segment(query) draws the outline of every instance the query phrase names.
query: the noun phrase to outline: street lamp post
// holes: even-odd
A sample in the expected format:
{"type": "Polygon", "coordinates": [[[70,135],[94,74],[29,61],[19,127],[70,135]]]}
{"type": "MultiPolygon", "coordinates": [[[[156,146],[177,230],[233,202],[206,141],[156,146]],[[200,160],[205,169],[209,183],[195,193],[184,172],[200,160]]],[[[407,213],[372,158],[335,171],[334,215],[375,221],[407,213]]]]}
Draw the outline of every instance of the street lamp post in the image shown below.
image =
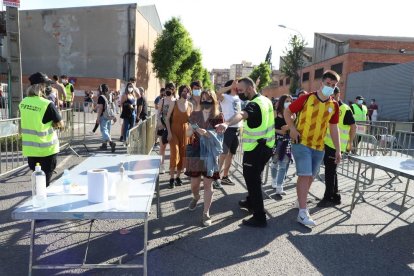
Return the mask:
{"type": "MultiPolygon", "coordinates": [[[[304,41],[304,38],[300,31],[297,30],[286,26],[282,24],[279,24],[278,27],[290,30],[295,32],[299,34],[301,38],[303,44],[304,41]]],[[[301,53],[301,60],[299,81],[299,86],[301,90],[302,86],[301,88],[302,85],[302,67],[303,53],[301,53]]]]}

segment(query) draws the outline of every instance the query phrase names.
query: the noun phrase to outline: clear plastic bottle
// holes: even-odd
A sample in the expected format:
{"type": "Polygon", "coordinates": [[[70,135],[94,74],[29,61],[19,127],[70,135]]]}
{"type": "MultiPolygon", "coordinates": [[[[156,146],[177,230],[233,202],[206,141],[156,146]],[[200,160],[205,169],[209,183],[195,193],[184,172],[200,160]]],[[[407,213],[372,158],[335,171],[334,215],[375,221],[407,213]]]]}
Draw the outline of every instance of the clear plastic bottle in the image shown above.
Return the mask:
{"type": "Polygon", "coordinates": [[[32,174],[31,178],[32,186],[32,203],[33,207],[42,207],[46,205],[47,196],[46,185],[46,177],[45,173],[41,170],[41,167],[39,163],[36,163],[35,170],[32,174]]]}
{"type": "Polygon", "coordinates": [[[65,169],[63,175],[62,186],[63,184],[63,192],[66,194],[70,192],[70,189],[72,182],[71,176],[69,170],[65,169]]]}
{"type": "Polygon", "coordinates": [[[119,210],[123,210],[128,209],[129,205],[129,190],[127,177],[125,174],[124,164],[123,161],[120,165],[119,170],[121,179],[116,183],[116,208],[119,210]]]}

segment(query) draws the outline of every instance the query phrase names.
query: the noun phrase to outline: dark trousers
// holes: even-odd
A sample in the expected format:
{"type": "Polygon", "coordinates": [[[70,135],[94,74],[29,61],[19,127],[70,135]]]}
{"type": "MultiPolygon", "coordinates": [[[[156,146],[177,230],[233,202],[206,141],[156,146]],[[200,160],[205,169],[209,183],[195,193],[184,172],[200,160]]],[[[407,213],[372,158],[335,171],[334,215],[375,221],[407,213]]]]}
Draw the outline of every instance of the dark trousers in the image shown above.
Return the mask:
{"type": "Polygon", "coordinates": [[[265,144],[259,144],[254,150],[250,151],[245,151],[243,157],[243,174],[248,191],[248,195],[246,199],[249,207],[253,212],[253,216],[257,219],[262,221],[266,219],[264,208],[263,198],[262,191],[262,180],[261,175],[263,171],[266,164],[270,158],[272,154],[272,149],[268,148],[265,144]]]}
{"type": "Polygon", "coordinates": [[[44,172],[46,176],[46,186],[49,186],[50,182],[53,172],[56,168],[57,160],[56,158],[57,154],[56,154],[45,157],[28,157],[28,164],[31,170],[35,170],[36,163],[40,163],[42,171],[44,171],[44,172]]]}
{"type": "Polygon", "coordinates": [[[334,195],[338,194],[338,181],[336,169],[337,169],[337,165],[335,162],[335,153],[336,151],[330,147],[326,145],[325,146],[324,164],[325,166],[325,179],[326,189],[324,194],[324,198],[327,199],[331,199],[334,195]]]}

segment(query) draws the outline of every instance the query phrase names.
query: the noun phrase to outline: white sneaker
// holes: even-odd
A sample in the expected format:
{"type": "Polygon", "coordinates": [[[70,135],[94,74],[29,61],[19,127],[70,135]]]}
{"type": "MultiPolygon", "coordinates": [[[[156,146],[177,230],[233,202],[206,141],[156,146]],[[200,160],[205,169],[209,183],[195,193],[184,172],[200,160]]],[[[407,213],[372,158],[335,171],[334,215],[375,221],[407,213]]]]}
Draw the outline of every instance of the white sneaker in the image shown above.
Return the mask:
{"type": "Polygon", "coordinates": [[[286,193],[283,189],[283,186],[279,186],[281,187],[276,187],[276,194],[279,195],[286,195],[286,193]]]}
{"type": "Polygon", "coordinates": [[[276,178],[272,178],[271,183],[272,188],[277,188],[277,179],[276,178]]]}
{"type": "Polygon", "coordinates": [[[301,210],[298,214],[297,219],[298,222],[306,226],[315,226],[316,224],[316,223],[311,217],[308,210],[304,211],[306,212],[301,212],[301,210]]]}
{"type": "Polygon", "coordinates": [[[160,173],[163,174],[165,173],[165,169],[164,164],[161,164],[160,169],[160,173]]]}

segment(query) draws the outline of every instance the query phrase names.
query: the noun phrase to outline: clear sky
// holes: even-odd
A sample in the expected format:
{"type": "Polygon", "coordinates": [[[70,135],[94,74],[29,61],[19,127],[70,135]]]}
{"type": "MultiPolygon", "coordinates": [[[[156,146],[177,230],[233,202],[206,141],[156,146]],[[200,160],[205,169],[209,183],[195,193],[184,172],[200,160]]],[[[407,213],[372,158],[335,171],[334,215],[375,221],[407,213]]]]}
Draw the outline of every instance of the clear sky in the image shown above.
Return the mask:
{"type": "MultiPolygon", "coordinates": [[[[286,29],[278,28],[279,23],[301,32],[309,47],[313,46],[314,32],[370,35],[414,37],[414,29],[411,19],[413,15],[414,2],[410,0],[402,0],[395,2],[386,1],[360,0],[327,1],[317,0],[287,0],[283,1],[269,0],[257,0],[253,1],[241,0],[144,0],[137,1],[138,5],[144,5],[155,4],[162,23],[174,16],[181,18],[182,22],[193,38],[194,45],[202,50],[204,66],[211,70],[213,68],[229,68],[231,64],[238,63],[244,60],[258,64],[264,60],[270,44],[273,50],[272,64],[278,68],[279,59],[288,43],[288,38],[296,32],[286,29]]],[[[21,9],[42,9],[75,6],[88,6],[127,3],[134,3],[134,1],[116,0],[74,0],[68,1],[46,0],[21,0],[21,9]]]]}

